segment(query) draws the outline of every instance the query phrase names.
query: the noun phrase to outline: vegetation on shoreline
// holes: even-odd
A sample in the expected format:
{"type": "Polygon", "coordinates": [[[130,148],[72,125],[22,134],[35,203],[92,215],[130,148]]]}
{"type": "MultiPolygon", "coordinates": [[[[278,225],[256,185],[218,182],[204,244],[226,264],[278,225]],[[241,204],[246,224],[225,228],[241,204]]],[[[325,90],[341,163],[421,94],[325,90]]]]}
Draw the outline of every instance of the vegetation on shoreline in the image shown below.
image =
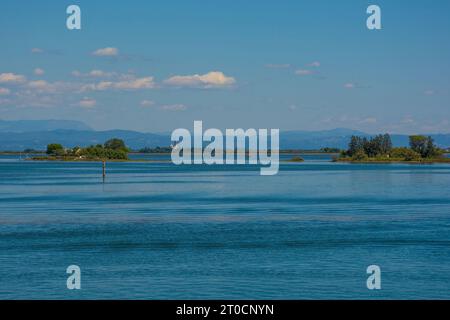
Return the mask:
{"type": "Polygon", "coordinates": [[[304,149],[288,149],[280,150],[279,153],[282,154],[297,154],[301,153],[306,154],[338,154],[342,151],[340,149],[336,148],[331,148],[325,147],[327,148],[323,148],[316,150],[311,150],[313,149],[308,150],[304,149]]]}
{"type": "MultiPolygon", "coordinates": [[[[341,150],[337,148],[331,148],[325,147],[327,148],[322,148],[318,150],[314,150],[292,149],[288,149],[280,150],[279,154],[296,154],[300,153],[313,154],[337,154],[341,152],[341,150]]],[[[145,147],[133,152],[133,153],[156,154],[171,154],[173,148],[169,147],[159,147],[159,146],[155,148],[145,147]]]]}
{"type": "Polygon", "coordinates": [[[170,147],[159,147],[159,146],[155,148],[145,147],[138,150],[138,153],[153,154],[169,154],[172,152],[172,148],[170,147]]]}
{"type": "Polygon", "coordinates": [[[71,161],[101,161],[110,160],[123,161],[128,160],[128,154],[129,150],[121,139],[111,139],[102,144],[94,145],[84,148],[77,147],[71,148],[65,148],[60,144],[49,144],[47,147],[46,156],[33,157],[32,160],[48,160],[71,161]]]}
{"type": "Polygon", "coordinates": [[[304,162],[304,159],[298,156],[294,156],[293,158],[288,161],[291,162],[298,162],[296,163],[300,162],[304,162]]]}
{"type": "MultiPolygon", "coordinates": [[[[295,150],[289,149],[281,150],[279,154],[292,154],[292,158],[284,162],[302,162],[305,160],[298,154],[340,154],[332,160],[338,162],[371,163],[389,163],[396,162],[419,163],[450,163],[450,158],[443,156],[449,150],[444,150],[437,147],[431,137],[416,135],[409,137],[409,147],[393,147],[390,134],[384,134],[369,138],[356,136],[352,136],[348,145],[348,149],[341,151],[336,148],[323,148],[319,150],[295,150]]],[[[79,147],[67,148],[58,143],[49,144],[46,151],[26,150],[19,152],[5,151],[0,154],[14,154],[33,153],[36,155],[30,160],[45,161],[129,161],[128,154],[133,152],[125,145],[123,140],[115,138],[107,141],[103,144],[92,145],[84,148],[79,147]]],[[[170,154],[173,148],[169,147],[159,147],[153,148],[145,147],[133,153],[158,154],[170,154]]]]}
{"type": "Polygon", "coordinates": [[[13,155],[30,154],[45,154],[45,151],[41,150],[27,149],[22,150],[24,151],[12,151],[8,150],[0,151],[0,155],[13,155]]]}
{"type": "Polygon", "coordinates": [[[414,163],[431,163],[438,162],[445,163],[450,163],[450,159],[444,157],[444,150],[438,148],[431,137],[415,135],[409,137],[409,148],[405,147],[394,148],[389,133],[382,135],[378,135],[372,138],[368,139],[364,137],[352,136],[348,146],[348,150],[341,152],[340,157],[336,158],[335,161],[344,162],[375,163],[405,162],[414,163]]]}

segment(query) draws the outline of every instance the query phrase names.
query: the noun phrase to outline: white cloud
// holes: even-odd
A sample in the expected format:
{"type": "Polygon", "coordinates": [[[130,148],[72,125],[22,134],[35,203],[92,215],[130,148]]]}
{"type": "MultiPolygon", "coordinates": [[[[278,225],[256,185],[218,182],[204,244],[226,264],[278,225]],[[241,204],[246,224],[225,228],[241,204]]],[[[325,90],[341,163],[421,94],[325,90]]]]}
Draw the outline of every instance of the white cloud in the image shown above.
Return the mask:
{"type": "Polygon", "coordinates": [[[34,68],[34,74],[39,76],[44,74],[45,72],[44,70],[40,68],[36,68],[35,70],[34,68]]]}
{"type": "Polygon", "coordinates": [[[311,63],[307,66],[314,67],[320,67],[321,65],[322,64],[318,61],[315,61],[311,63]]]}
{"type": "Polygon", "coordinates": [[[114,88],[114,82],[108,81],[103,81],[97,84],[93,84],[89,85],[88,86],[94,89],[91,90],[96,90],[101,91],[110,89],[114,88]]]}
{"type": "Polygon", "coordinates": [[[82,77],[101,78],[105,78],[112,77],[117,75],[117,73],[113,72],[108,72],[96,69],[94,69],[87,73],[81,73],[80,71],[76,70],[71,73],[73,76],[78,77],[82,77]]]}
{"type": "Polygon", "coordinates": [[[10,90],[6,88],[1,88],[0,86],[0,95],[8,95],[10,94],[10,90]]]}
{"type": "Polygon", "coordinates": [[[370,117],[363,119],[358,123],[365,124],[373,124],[377,123],[377,119],[373,117],[370,117]]]}
{"type": "Polygon", "coordinates": [[[35,81],[31,81],[27,83],[27,87],[31,89],[35,89],[42,92],[50,92],[55,91],[56,87],[52,84],[51,84],[44,80],[37,80],[35,81]]]}
{"type": "Polygon", "coordinates": [[[77,70],[75,70],[71,72],[72,76],[79,77],[83,76],[82,75],[82,73],[77,70]]]}
{"type": "Polygon", "coordinates": [[[84,97],[83,99],[79,101],[78,105],[81,107],[86,108],[92,108],[96,106],[97,102],[95,99],[87,98],[89,97],[84,97]]]}
{"type": "Polygon", "coordinates": [[[90,91],[88,90],[97,91],[101,91],[113,89],[118,90],[132,90],[149,89],[157,87],[155,83],[153,77],[144,77],[142,78],[138,78],[120,81],[103,81],[96,84],[88,84],[83,86],[81,91],[90,91]]]}
{"type": "Polygon", "coordinates": [[[68,93],[69,92],[79,91],[79,84],[72,83],[59,81],[55,82],[48,82],[44,80],[33,80],[35,81],[30,81],[24,86],[22,92],[25,94],[29,94],[33,93],[38,94],[55,94],[55,95],[68,93]]]}
{"type": "Polygon", "coordinates": [[[26,77],[25,76],[12,73],[3,73],[1,74],[0,75],[0,83],[11,83],[15,84],[18,83],[22,83],[26,81],[26,77]]]}
{"type": "Polygon", "coordinates": [[[140,103],[141,106],[144,107],[149,107],[154,105],[154,101],[148,100],[142,100],[140,103]]]}
{"type": "Polygon", "coordinates": [[[359,83],[352,82],[348,82],[343,85],[344,88],[347,89],[351,90],[353,89],[357,90],[364,89],[369,89],[372,87],[369,85],[367,85],[359,83]]]}
{"type": "Polygon", "coordinates": [[[32,47],[31,52],[35,54],[39,54],[44,52],[44,50],[40,48],[33,48],[32,47]]]}
{"type": "Polygon", "coordinates": [[[142,78],[139,78],[131,80],[121,81],[115,83],[114,87],[117,89],[133,90],[142,89],[148,89],[153,88],[155,87],[154,78],[152,77],[146,77],[142,78]]]}
{"type": "Polygon", "coordinates": [[[113,83],[113,87],[116,89],[131,90],[146,89],[150,89],[155,87],[154,78],[152,77],[143,77],[145,78],[140,78],[122,81],[120,81],[113,83]]]}
{"type": "Polygon", "coordinates": [[[400,123],[403,124],[414,124],[416,123],[414,119],[413,120],[412,116],[411,116],[407,115],[409,116],[404,116],[403,119],[401,119],[400,123]]]}
{"type": "MultiPolygon", "coordinates": [[[[0,75],[0,82],[10,84],[18,84],[17,89],[11,97],[11,103],[18,107],[51,107],[61,105],[64,101],[67,93],[75,93],[80,91],[80,84],[60,81],[53,82],[49,82],[41,79],[29,81],[23,76],[11,73],[10,73],[0,75]]],[[[3,94],[9,93],[11,89],[4,89],[6,90],[1,90],[3,94]]]]}
{"type": "Polygon", "coordinates": [[[92,53],[93,55],[98,56],[118,56],[119,52],[120,51],[116,48],[112,47],[108,47],[104,48],[98,49],[92,53]]]}
{"type": "Polygon", "coordinates": [[[88,75],[92,77],[109,77],[113,75],[113,73],[105,72],[101,70],[93,70],[91,71],[90,71],[88,75]]]}
{"type": "Polygon", "coordinates": [[[223,72],[214,71],[206,74],[200,75],[199,74],[182,76],[178,75],[169,78],[164,81],[164,83],[174,86],[183,87],[183,86],[190,87],[210,88],[230,86],[236,82],[234,78],[232,77],[225,76],[223,72]]]}
{"type": "Polygon", "coordinates": [[[18,107],[32,107],[47,108],[54,107],[61,104],[64,101],[61,99],[62,95],[48,94],[44,91],[33,89],[25,89],[17,92],[14,101],[14,105],[18,107]]]}
{"type": "Polygon", "coordinates": [[[183,111],[187,109],[187,106],[186,106],[182,104],[174,104],[170,105],[165,105],[161,106],[161,109],[165,111],[183,111]]]}
{"type": "Polygon", "coordinates": [[[345,85],[344,83],[344,88],[349,89],[353,89],[357,86],[353,83],[346,83],[345,85]]]}
{"type": "Polygon", "coordinates": [[[430,96],[435,94],[435,91],[430,89],[431,90],[427,90],[423,93],[426,95],[430,96]]]}
{"type": "Polygon", "coordinates": [[[313,74],[313,71],[304,69],[298,69],[300,70],[296,70],[295,73],[295,74],[303,76],[309,75],[313,74]]]}
{"type": "Polygon", "coordinates": [[[31,88],[41,89],[44,88],[48,87],[50,85],[47,81],[43,80],[34,80],[36,81],[32,81],[28,82],[27,86],[31,88]]]}

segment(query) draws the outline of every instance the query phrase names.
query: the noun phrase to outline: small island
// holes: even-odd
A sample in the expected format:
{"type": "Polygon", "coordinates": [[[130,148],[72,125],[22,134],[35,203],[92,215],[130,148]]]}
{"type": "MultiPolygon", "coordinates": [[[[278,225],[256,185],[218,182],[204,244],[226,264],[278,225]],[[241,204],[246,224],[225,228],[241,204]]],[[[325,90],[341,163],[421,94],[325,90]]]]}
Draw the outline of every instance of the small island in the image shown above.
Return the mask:
{"type": "Polygon", "coordinates": [[[288,161],[290,162],[294,162],[298,163],[300,162],[304,162],[304,159],[299,156],[295,156],[288,161]]]}
{"type": "Polygon", "coordinates": [[[340,156],[333,160],[337,162],[366,163],[390,163],[395,162],[418,163],[450,163],[450,159],[444,156],[445,151],[437,147],[434,143],[433,139],[429,136],[415,135],[409,137],[409,147],[393,147],[390,134],[385,134],[369,138],[356,136],[352,136],[347,150],[341,152],[340,156]]]}
{"type": "Polygon", "coordinates": [[[46,156],[38,156],[31,158],[31,160],[44,161],[107,161],[105,160],[114,161],[124,161],[128,160],[128,154],[130,150],[128,149],[123,140],[115,138],[107,141],[102,145],[102,144],[93,145],[85,148],[78,147],[70,148],[66,148],[59,144],[55,143],[47,145],[46,156]]]}

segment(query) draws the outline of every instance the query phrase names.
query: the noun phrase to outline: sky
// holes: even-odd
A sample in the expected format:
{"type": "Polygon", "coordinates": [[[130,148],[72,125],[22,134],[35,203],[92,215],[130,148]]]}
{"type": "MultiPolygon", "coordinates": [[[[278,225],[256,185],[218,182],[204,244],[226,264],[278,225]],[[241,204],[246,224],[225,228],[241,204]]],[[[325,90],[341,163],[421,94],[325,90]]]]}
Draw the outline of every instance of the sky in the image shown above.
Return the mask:
{"type": "Polygon", "coordinates": [[[373,133],[385,132],[409,134],[424,133],[450,133],[450,18],[450,1],[363,0],[223,1],[205,0],[123,1],[2,0],[0,10],[0,120],[32,119],[58,119],[81,120],[96,130],[127,129],[148,132],[169,132],[176,128],[192,128],[194,120],[202,120],[205,128],[278,128],[282,130],[323,130],[337,128],[348,128],[373,133]],[[381,8],[382,30],[370,30],[366,27],[367,7],[373,3],[381,8]],[[66,8],[73,3],[81,8],[81,30],[68,30],[66,26],[66,8]]]}

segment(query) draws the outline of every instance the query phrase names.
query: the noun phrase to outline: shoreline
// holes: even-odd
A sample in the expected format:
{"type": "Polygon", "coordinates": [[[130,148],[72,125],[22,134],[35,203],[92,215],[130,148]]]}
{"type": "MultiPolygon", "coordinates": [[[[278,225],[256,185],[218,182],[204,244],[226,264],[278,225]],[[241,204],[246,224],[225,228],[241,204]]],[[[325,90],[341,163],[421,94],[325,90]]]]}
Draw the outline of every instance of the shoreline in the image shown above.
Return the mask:
{"type": "MultiPolygon", "coordinates": [[[[36,162],[59,162],[86,163],[90,162],[101,163],[104,161],[111,163],[118,163],[122,162],[133,163],[171,163],[171,159],[105,159],[107,160],[99,159],[78,159],[72,158],[66,159],[46,157],[46,153],[31,153],[36,157],[31,157],[21,160],[25,161],[36,162]]],[[[329,162],[338,163],[361,164],[410,164],[417,165],[424,164],[422,165],[439,164],[450,164],[450,154],[444,154],[448,157],[437,159],[428,159],[409,161],[399,159],[385,160],[357,160],[342,158],[336,158],[329,160],[329,162]]],[[[337,154],[335,153],[307,152],[289,152],[280,152],[280,154],[289,155],[297,155],[301,154],[310,155],[328,155],[332,156],[337,154]]],[[[132,152],[128,154],[135,155],[164,156],[170,156],[170,153],[146,153],[132,152]]],[[[302,163],[306,161],[301,161],[294,159],[279,160],[280,163],[302,163]]],[[[0,155],[18,155],[16,156],[27,154],[22,152],[0,152],[0,155]]]]}
{"type": "Polygon", "coordinates": [[[333,162],[340,163],[361,164],[399,164],[397,163],[406,164],[450,164],[450,158],[444,158],[444,159],[414,160],[416,161],[398,160],[363,160],[341,159],[337,159],[331,161],[333,162]]]}
{"type": "MultiPolygon", "coordinates": [[[[280,153],[278,154],[301,154],[322,155],[337,155],[340,153],[330,152],[322,152],[314,150],[309,151],[295,150],[288,150],[284,151],[282,150],[278,152],[280,153]]],[[[21,155],[27,154],[44,155],[47,153],[44,151],[27,152],[21,151],[0,151],[0,155],[21,155]]],[[[171,155],[171,153],[165,152],[153,152],[149,153],[139,152],[131,152],[128,154],[135,155],[171,155]]]]}
{"type": "Polygon", "coordinates": [[[171,163],[171,161],[169,160],[161,160],[139,159],[130,159],[126,160],[118,159],[109,159],[105,160],[99,159],[62,159],[40,158],[28,158],[30,159],[25,159],[22,161],[35,162],[53,162],[76,163],[100,163],[104,162],[109,163],[113,162],[120,163],[130,163],[134,162],[139,163],[145,162],[152,163],[171,163]]]}
{"type": "MultiPolygon", "coordinates": [[[[325,162],[334,163],[361,164],[368,164],[366,165],[375,164],[404,164],[419,165],[446,164],[450,164],[450,158],[447,160],[438,160],[416,161],[406,161],[402,160],[386,161],[366,161],[344,160],[330,160],[325,162]]],[[[104,160],[94,159],[95,160],[83,159],[78,160],[72,159],[68,160],[60,159],[25,159],[22,161],[35,162],[50,162],[73,163],[97,163],[101,164],[104,160]]],[[[172,160],[160,160],[138,159],[121,160],[115,159],[105,160],[106,163],[172,163],[172,160]]],[[[284,160],[280,160],[279,163],[300,164],[308,161],[284,160]]]]}
{"type": "MultiPolygon", "coordinates": [[[[104,160],[94,159],[96,160],[82,159],[78,160],[72,159],[68,160],[60,159],[35,159],[29,158],[22,161],[33,162],[50,162],[73,163],[97,163],[101,164],[104,160]]],[[[172,163],[172,160],[160,160],[138,159],[120,160],[114,159],[109,160],[105,160],[106,163],[172,163]]],[[[280,160],[279,163],[302,163],[306,161],[284,160],[280,160]]],[[[328,161],[331,162],[333,161],[328,161]]]]}

